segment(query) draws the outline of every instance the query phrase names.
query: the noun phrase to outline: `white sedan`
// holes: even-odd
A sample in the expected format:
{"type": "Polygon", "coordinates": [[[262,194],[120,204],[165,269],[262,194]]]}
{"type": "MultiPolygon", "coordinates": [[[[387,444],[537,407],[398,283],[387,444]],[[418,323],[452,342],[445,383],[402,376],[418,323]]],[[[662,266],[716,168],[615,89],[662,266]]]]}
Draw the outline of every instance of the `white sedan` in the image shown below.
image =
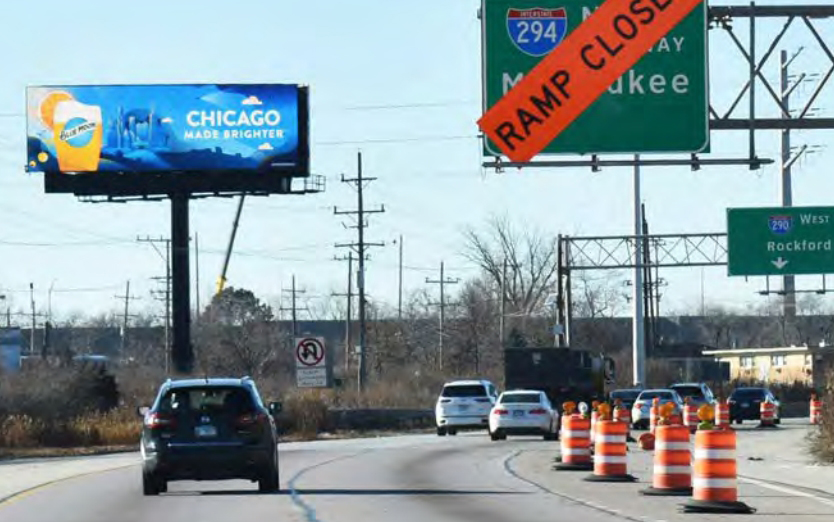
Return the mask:
{"type": "Polygon", "coordinates": [[[559,431],[559,413],[551,404],[545,393],[537,390],[515,390],[502,393],[489,413],[489,434],[493,441],[506,439],[507,435],[541,435],[546,440],[557,440],[559,431]]]}

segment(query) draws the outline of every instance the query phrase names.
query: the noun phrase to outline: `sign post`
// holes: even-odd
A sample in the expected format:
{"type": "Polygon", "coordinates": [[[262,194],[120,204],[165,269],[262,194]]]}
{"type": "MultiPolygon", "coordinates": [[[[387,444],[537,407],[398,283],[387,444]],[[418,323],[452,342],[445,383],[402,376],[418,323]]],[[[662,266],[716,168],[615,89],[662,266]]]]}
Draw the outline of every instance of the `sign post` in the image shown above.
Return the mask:
{"type": "MultiPolygon", "coordinates": [[[[526,106],[517,103],[503,114],[515,113],[514,133],[528,142],[527,130],[548,128],[553,117],[562,121],[561,132],[542,137],[536,147],[539,154],[594,153],[684,153],[706,152],[709,144],[708,115],[707,20],[705,2],[686,0],[636,0],[630,2],[611,0],[482,0],[483,97],[486,113],[528,76],[539,76],[542,81],[525,89],[526,106]],[[519,121],[517,109],[526,110],[525,122],[519,121]]],[[[497,156],[511,153],[499,137],[492,135],[484,144],[486,155],[497,156]]],[[[517,161],[528,161],[529,153],[517,161]]]]}
{"type": "Polygon", "coordinates": [[[760,208],[732,208],[727,210],[728,250],[728,276],[804,275],[834,273],[834,207],[764,207],[760,208]]]}
{"type": "Polygon", "coordinates": [[[295,339],[295,351],[297,384],[298,388],[325,388],[330,386],[331,374],[330,362],[327,356],[324,337],[305,337],[295,339]]]}

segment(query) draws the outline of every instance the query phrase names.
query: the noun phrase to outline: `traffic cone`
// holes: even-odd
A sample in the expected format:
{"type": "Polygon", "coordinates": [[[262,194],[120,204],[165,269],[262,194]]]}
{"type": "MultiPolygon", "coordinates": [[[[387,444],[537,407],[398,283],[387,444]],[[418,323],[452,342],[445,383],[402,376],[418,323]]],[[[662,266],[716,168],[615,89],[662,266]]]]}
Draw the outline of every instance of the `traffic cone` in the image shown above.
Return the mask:
{"type": "Polygon", "coordinates": [[[767,400],[760,404],[760,423],[756,428],[776,428],[775,420],[775,411],[776,405],[767,400]]]}
{"type": "Polygon", "coordinates": [[[822,401],[817,398],[816,395],[812,395],[810,403],[810,422],[812,425],[816,425],[820,424],[822,415],[822,401]]]}
{"type": "Polygon", "coordinates": [[[553,469],[559,471],[587,471],[593,469],[590,448],[590,432],[591,420],[580,415],[572,415],[566,418],[562,426],[562,432],[560,437],[561,453],[561,462],[554,464],[553,469]]]}
{"type": "Polygon", "coordinates": [[[593,459],[593,474],[585,478],[586,481],[597,482],[634,482],[637,478],[627,473],[627,447],[626,436],[628,427],[625,423],[609,420],[599,420],[597,424],[597,433],[595,439],[595,453],[593,459]]]}
{"type": "Polygon", "coordinates": [[[655,496],[688,496],[692,494],[691,477],[690,432],[687,426],[658,426],[656,432],[652,487],[641,490],[641,494],[655,496]]]}
{"type": "Polygon", "coordinates": [[[683,505],[683,511],[687,513],[723,513],[746,514],[756,511],[746,504],[738,501],[737,492],[736,432],[732,430],[699,429],[696,433],[695,440],[693,484],[693,498],[683,505]]]}

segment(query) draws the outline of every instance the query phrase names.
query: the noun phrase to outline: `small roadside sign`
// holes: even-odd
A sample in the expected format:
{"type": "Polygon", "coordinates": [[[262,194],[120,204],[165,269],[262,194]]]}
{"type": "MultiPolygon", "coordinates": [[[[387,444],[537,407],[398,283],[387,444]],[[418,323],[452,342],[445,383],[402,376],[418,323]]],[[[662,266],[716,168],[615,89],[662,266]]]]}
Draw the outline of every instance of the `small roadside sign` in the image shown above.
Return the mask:
{"type": "Polygon", "coordinates": [[[546,147],[581,114],[612,84],[632,67],[654,45],[700,4],[702,0],[607,0],[575,30],[569,34],[478,121],[479,127],[513,162],[527,162],[546,147]]]}
{"type": "Polygon", "coordinates": [[[295,352],[297,385],[299,388],[320,387],[329,387],[330,375],[330,367],[326,352],[325,338],[321,337],[305,337],[295,339],[295,352]]]}

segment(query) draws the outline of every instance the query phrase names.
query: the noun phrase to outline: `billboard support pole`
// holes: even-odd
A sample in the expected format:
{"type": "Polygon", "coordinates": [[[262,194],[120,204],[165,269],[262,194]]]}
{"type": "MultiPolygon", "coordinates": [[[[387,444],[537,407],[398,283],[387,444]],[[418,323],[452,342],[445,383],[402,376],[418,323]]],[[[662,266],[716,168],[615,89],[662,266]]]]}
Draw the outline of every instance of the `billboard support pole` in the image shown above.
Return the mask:
{"type": "Polygon", "coordinates": [[[173,340],[171,357],[175,374],[187,374],[192,371],[193,363],[193,349],[191,344],[190,285],[189,204],[189,194],[181,192],[175,192],[170,195],[171,206],[172,292],[173,340]]]}

